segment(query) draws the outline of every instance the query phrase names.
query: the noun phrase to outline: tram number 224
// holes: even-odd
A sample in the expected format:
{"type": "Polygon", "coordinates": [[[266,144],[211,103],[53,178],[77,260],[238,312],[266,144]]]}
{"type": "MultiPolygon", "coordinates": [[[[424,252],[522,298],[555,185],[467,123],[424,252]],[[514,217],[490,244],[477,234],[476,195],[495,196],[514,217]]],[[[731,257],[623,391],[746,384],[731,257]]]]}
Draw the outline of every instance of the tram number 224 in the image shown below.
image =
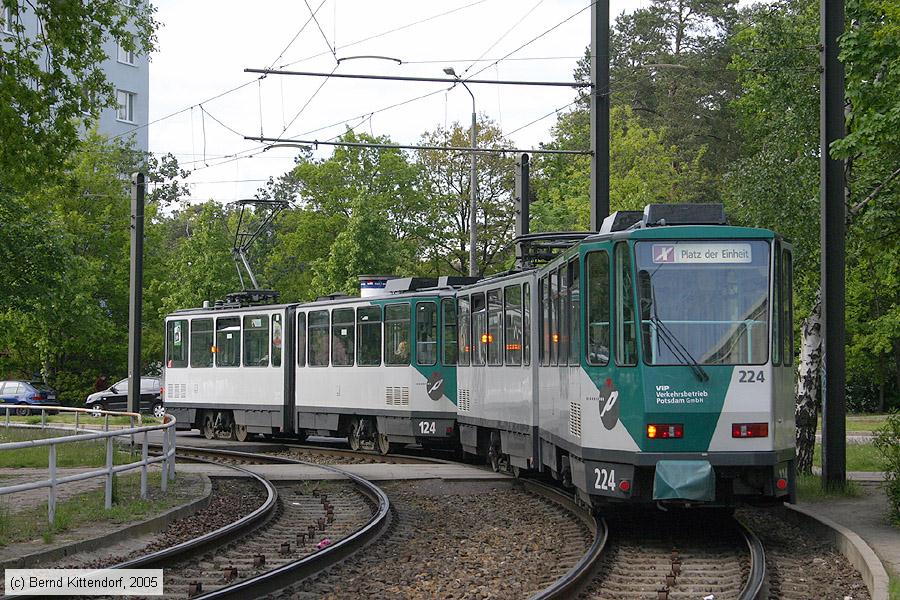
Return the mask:
{"type": "Polygon", "coordinates": [[[420,433],[424,435],[432,434],[432,435],[436,433],[436,422],[422,421],[418,422],[420,433]]]}
{"type": "Polygon", "coordinates": [[[617,487],[615,477],[615,469],[595,468],[594,471],[596,478],[594,486],[596,489],[608,491],[616,491],[617,487]]]}

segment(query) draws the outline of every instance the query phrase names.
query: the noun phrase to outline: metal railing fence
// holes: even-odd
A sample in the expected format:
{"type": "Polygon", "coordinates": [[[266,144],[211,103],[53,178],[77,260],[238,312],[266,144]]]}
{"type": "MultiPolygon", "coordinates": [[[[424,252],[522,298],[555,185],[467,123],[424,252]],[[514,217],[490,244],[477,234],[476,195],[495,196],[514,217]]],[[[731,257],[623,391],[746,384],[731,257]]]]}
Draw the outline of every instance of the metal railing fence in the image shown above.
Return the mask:
{"type": "Polygon", "coordinates": [[[6,406],[5,426],[26,429],[50,429],[67,432],[74,431],[73,435],[12,442],[0,443],[0,451],[47,446],[49,450],[48,465],[48,478],[44,480],[0,487],[0,496],[48,487],[48,518],[51,526],[55,519],[57,499],[57,487],[63,484],[105,476],[105,508],[110,509],[112,505],[113,487],[114,474],[141,468],[141,499],[147,499],[148,468],[151,464],[162,463],[161,490],[166,493],[169,479],[175,478],[175,417],[168,414],[164,415],[162,424],[134,426],[135,420],[142,424],[141,414],[133,413],[55,406],[28,406],[32,411],[41,410],[41,425],[10,421],[10,410],[16,410],[17,406],[6,406]],[[106,462],[102,468],[61,477],[57,477],[57,446],[68,443],[97,440],[106,440],[106,462]],[[114,465],[114,439],[120,437],[128,436],[133,447],[136,435],[142,436],[141,447],[141,460],[121,465],[114,465]],[[75,413],[74,429],[48,426],[47,412],[75,413]],[[95,430],[79,426],[79,415],[83,413],[104,416],[104,430],[95,430]],[[162,455],[150,457],[148,436],[151,431],[163,431],[162,455]],[[109,417],[129,417],[130,425],[126,428],[110,430],[109,417]]]}

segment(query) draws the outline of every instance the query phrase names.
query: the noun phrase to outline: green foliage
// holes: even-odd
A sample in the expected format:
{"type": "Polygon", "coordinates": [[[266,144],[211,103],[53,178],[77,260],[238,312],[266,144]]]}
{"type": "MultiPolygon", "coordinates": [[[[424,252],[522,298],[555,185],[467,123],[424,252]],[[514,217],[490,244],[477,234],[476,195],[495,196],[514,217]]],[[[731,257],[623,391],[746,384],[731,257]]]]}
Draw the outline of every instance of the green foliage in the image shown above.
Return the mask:
{"type": "Polygon", "coordinates": [[[0,48],[0,154],[0,190],[23,192],[58,174],[63,163],[78,144],[80,127],[87,127],[98,118],[101,109],[115,105],[114,88],[106,79],[101,65],[108,58],[103,44],[110,39],[124,48],[147,54],[154,49],[156,24],[153,18],[155,8],[148,3],[138,2],[134,5],[118,0],[93,0],[89,2],[61,2],[53,0],[34,0],[28,3],[28,11],[40,21],[39,33],[27,32],[20,15],[25,4],[14,0],[2,0],[1,4],[12,9],[13,21],[5,25],[12,33],[0,48]]]}
{"type": "Polygon", "coordinates": [[[885,488],[889,501],[891,509],[890,519],[900,527],[900,413],[896,412],[889,416],[883,427],[876,432],[875,445],[882,455],[885,466],[885,488]]]}
{"type": "Polygon", "coordinates": [[[797,479],[796,486],[798,499],[802,502],[814,502],[827,501],[837,499],[859,497],[862,491],[859,485],[852,481],[847,481],[843,489],[825,489],[819,475],[807,474],[809,475],[799,475],[797,479]]]}

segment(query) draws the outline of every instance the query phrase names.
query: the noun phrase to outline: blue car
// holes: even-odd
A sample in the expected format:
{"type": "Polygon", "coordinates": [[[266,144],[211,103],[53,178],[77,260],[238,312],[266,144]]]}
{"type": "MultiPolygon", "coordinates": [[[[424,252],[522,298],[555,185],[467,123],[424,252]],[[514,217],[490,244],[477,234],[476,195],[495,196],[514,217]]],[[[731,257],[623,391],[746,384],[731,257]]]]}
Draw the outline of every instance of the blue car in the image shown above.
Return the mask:
{"type": "MultiPolygon", "coordinates": [[[[26,416],[32,414],[31,407],[52,406],[57,405],[57,393],[43,382],[16,381],[0,381],[0,395],[1,409],[9,405],[15,405],[14,414],[21,416],[26,416]]],[[[39,414],[39,409],[34,413],[39,414]]],[[[4,410],[0,414],[6,414],[4,410]]]]}

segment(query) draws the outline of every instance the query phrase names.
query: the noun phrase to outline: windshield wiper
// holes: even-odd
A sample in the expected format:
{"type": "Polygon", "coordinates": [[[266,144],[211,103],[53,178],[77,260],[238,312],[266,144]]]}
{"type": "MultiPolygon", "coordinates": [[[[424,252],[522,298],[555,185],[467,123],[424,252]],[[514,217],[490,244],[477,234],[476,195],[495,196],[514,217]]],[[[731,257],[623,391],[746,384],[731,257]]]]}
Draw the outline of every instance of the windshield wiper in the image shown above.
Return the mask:
{"type": "Polygon", "coordinates": [[[692,355],[686,347],[664,323],[658,316],[657,304],[655,294],[655,289],[652,284],[652,276],[650,276],[650,289],[653,314],[650,320],[656,325],[658,337],[675,357],[682,363],[690,368],[699,381],[704,382],[709,381],[709,375],[692,355]]]}

